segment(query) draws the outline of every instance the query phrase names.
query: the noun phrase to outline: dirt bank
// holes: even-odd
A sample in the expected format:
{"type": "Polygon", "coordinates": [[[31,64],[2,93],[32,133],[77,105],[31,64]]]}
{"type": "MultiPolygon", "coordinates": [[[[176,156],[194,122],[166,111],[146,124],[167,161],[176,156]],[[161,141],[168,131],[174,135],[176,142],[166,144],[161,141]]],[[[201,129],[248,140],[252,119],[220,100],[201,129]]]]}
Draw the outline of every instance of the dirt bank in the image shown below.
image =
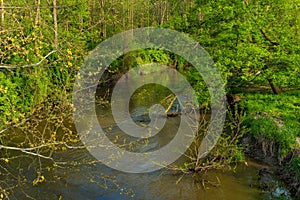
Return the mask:
{"type": "MultiPolygon", "coordinates": [[[[291,167],[291,163],[293,158],[300,156],[300,149],[296,149],[284,157],[280,156],[280,149],[276,143],[272,141],[259,137],[250,136],[250,134],[248,134],[242,139],[242,143],[248,146],[245,153],[248,157],[261,162],[265,163],[271,167],[265,168],[261,168],[258,173],[259,179],[263,179],[269,174],[273,174],[284,183],[289,190],[292,196],[296,199],[300,199],[300,177],[296,174],[295,170],[291,167]]],[[[266,187],[262,189],[270,189],[269,186],[262,182],[260,187],[266,187]]]]}

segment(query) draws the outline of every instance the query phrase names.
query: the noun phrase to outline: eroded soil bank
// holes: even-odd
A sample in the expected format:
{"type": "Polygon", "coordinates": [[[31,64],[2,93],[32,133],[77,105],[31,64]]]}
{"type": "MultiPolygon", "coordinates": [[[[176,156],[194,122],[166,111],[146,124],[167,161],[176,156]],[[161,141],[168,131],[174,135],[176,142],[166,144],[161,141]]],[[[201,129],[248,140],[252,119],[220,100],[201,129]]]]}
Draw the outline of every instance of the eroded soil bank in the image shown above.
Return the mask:
{"type": "Polygon", "coordinates": [[[249,158],[253,159],[258,162],[266,164],[259,168],[258,174],[259,186],[262,190],[265,190],[271,192],[274,190],[274,182],[270,180],[275,176],[278,179],[283,182],[290,192],[292,197],[296,199],[300,199],[300,179],[295,170],[291,166],[292,159],[300,155],[300,149],[295,149],[294,153],[290,153],[284,157],[278,156],[278,152],[280,151],[277,144],[266,139],[250,136],[248,133],[242,140],[243,144],[248,145],[248,147],[245,153],[249,158]]]}

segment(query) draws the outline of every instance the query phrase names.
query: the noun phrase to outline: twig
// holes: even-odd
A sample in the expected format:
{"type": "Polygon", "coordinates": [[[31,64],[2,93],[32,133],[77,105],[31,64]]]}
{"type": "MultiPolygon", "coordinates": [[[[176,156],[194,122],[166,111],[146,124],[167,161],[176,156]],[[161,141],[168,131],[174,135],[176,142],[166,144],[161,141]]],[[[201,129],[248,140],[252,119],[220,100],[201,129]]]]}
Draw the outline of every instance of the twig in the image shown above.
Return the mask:
{"type": "Polygon", "coordinates": [[[264,38],[272,44],[275,45],[279,45],[279,43],[271,40],[261,28],[260,31],[264,38]]]}
{"type": "Polygon", "coordinates": [[[12,147],[8,146],[0,145],[0,149],[4,148],[3,149],[13,150],[20,151],[27,154],[35,156],[46,159],[50,159],[50,160],[54,161],[53,158],[46,156],[42,155],[38,153],[31,152],[30,150],[33,150],[30,148],[24,148],[12,147]]]}
{"type": "Polygon", "coordinates": [[[30,118],[28,118],[26,119],[21,122],[17,124],[11,125],[8,127],[2,130],[0,130],[0,134],[1,134],[10,129],[11,128],[17,128],[21,125],[28,121],[30,118]]]}
{"type": "Polygon", "coordinates": [[[56,50],[54,50],[49,53],[38,62],[33,64],[26,65],[20,66],[14,66],[0,65],[0,69],[2,68],[6,69],[10,69],[23,68],[34,67],[39,65],[48,57],[52,54],[58,51],[56,50]]]}

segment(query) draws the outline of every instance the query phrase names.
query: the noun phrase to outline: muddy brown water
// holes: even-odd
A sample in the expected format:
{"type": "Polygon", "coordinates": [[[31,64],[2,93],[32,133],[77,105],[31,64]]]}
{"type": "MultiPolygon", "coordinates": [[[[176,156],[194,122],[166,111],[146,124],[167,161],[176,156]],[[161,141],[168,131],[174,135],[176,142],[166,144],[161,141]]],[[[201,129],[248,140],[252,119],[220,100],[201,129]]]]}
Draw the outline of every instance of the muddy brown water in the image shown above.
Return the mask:
{"type": "MultiPolygon", "coordinates": [[[[63,152],[54,156],[64,161],[75,162],[79,162],[88,161],[89,164],[83,164],[72,166],[67,165],[62,168],[57,168],[49,172],[45,169],[43,173],[47,181],[34,186],[30,182],[24,185],[20,185],[13,193],[12,199],[28,199],[25,194],[36,199],[47,200],[57,199],[78,200],[125,200],[129,199],[150,200],[213,200],[217,199],[224,200],[256,200],[260,199],[265,200],[269,200],[274,199],[282,194],[289,193],[278,182],[275,178],[267,180],[275,183],[275,191],[263,191],[258,188],[258,169],[268,166],[263,164],[248,160],[247,165],[243,164],[238,165],[235,171],[219,170],[213,170],[209,171],[205,174],[189,174],[185,175],[167,170],[162,170],[150,173],[140,174],[130,174],[121,172],[107,167],[99,162],[89,163],[96,160],[84,149],[77,149],[63,152]],[[214,184],[207,183],[209,181],[214,184]]],[[[30,180],[34,180],[36,173],[31,169],[24,169],[23,173],[30,180]]],[[[285,199],[289,199],[289,195],[285,195],[285,199]]]]}
{"type": "MultiPolygon", "coordinates": [[[[204,174],[189,174],[185,175],[169,170],[163,169],[152,173],[132,174],[121,172],[110,168],[104,165],[93,158],[86,149],[74,149],[54,154],[53,158],[57,160],[67,161],[69,163],[50,171],[43,169],[43,174],[46,180],[35,186],[31,183],[36,177],[35,167],[29,167],[20,171],[29,181],[25,184],[20,185],[15,189],[10,197],[12,199],[29,199],[31,198],[45,200],[49,199],[84,200],[125,200],[130,199],[149,200],[242,200],[275,199],[284,193],[286,199],[290,198],[287,192],[276,179],[275,177],[271,177],[269,181],[275,184],[273,191],[263,191],[258,188],[258,169],[268,166],[247,159],[247,166],[244,162],[237,166],[235,171],[219,170],[211,170],[204,174]]],[[[141,152],[158,149],[169,142],[173,137],[179,122],[179,117],[175,117],[167,120],[164,128],[157,136],[150,139],[148,144],[139,147],[141,152]]],[[[162,95],[167,95],[168,92],[156,92],[151,98],[138,95],[134,98],[131,107],[132,115],[138,122],[144,113],[148,104],[145,100],[154,101],[162,100],[162,95]]],[[[111,138],[120,135],[120,137],[126,137],[116,125],[109,109],[104,109],[99,107],[98,119],[102,127],[106,127],[111,138]]],[[[23,160],[24,163],[32,161],[23,160]]],[[[86,120],[89,120],[89,116],[86,116],[86,120]]]]}

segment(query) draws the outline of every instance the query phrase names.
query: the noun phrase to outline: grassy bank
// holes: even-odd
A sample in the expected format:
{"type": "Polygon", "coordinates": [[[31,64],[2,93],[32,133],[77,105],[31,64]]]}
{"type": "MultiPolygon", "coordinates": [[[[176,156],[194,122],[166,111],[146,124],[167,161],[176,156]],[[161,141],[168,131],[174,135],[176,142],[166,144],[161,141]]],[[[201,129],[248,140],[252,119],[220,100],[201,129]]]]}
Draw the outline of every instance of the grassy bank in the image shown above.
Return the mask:
{"type": "Polygon", "coordinates": [[[275,143],[278,150],[277,155],[282,158],[286,156],[296,150],[299,146],[297,139],[300,135],[299,127],[300,111],[300,91],[291,91],[277,95],[271,94],[251,93],[245,94],[245,99],[243,102],[247,109],[247,118],[245,123],[250,127],[250,132],[251,136],[255,137],[259,137],[269,141],[275,143]]]}
{"type": "Polygon", "coordinates": [[[249,136],[254,144],[249,151],[255,151],[263,161],[279,167],[278,175],[288,186],[295,196],[299,195],[300,163],[300,145],[299,141],[300,135],[300,92],[296,90],[293,90],[276,95],[267,93],[245,93],[241,104],[246,108],[246,119],[244,123],[249,129],[249,136]]]}

